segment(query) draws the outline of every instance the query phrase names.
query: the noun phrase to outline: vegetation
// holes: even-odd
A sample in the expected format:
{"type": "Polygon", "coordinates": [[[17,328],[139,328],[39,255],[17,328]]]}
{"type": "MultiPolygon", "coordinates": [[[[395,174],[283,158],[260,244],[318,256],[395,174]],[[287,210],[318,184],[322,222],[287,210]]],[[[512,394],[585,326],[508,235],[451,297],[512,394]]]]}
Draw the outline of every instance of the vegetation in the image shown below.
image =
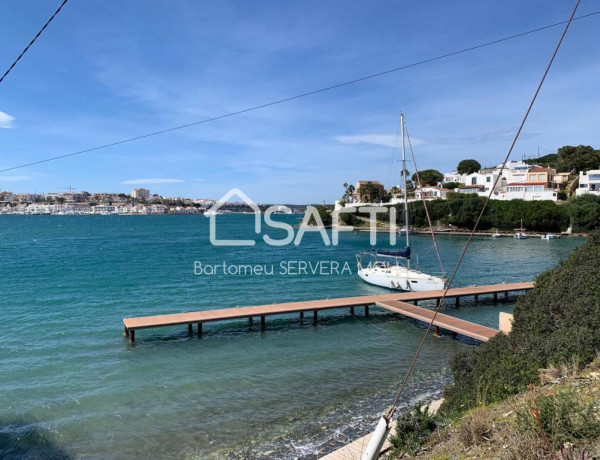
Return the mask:
{"type": "MultiPolygon", "coordinates": [[[[332,216],[329,209],[322,205],[318,205],[320,206],[316,206],[319,216],[324,226],[331,226],[332,224],[332,216]]],[[[314,219],[312,215],[309,220],[308,225],[317,225],[317,223],[315,219],[314,219]]]]}
{"type": "MultiPolygon", "coordinates": [[[[560,232],[566,230],[570,221],[569,209],[579,209],[576,202],[581,198],[573,198],[573,208],[558,205],[551,201],[532,201],[514,200],[508,201],[494,200],[490,201],[479,226],[479,230],[489,230],[494,228],[503,231],[511,231],[520,226],[522,218],[524,227],[531,231],[548,232],[560,232]]],[[[473,194],[459,194],[453,193],[445,200],[432,200],[427,202],[427,207],[433,224],[444,227],[451,226],[458,229],[472,229],[486,199],[473,194]]],[[[426,227],[428,223],[423,202],[412,202],[410,206],[410,222],[416,227],[426,227]]],[[[579,231],[589,231],[600,224],[600,220],[593,221],[586,216],[577,214],[573,219],[573,223],[577,222],[579,231]]],[[[402,213],[399,205],[396,205],[397,211],[397,224],[401,225],[402,213]]],[[[589,205],[591,209],[597,207],[600,216],[600,199],[589,205]]],[[[380,214],[379,219],[385,222],[389,221],[389,214],[380,214]]],[[[348,215],[341,216],[348,224],[352,224],[352,218],[348,215]]]]}
{"type": "Polygon", "coordinates": [[[590,146],[585,146],[581,145],[576,147],[572,146],[565,146],[560,148],[557,153],[557,167],[560,172],[568,172],[574,169],[578,173],[581,171],[600,168],[600,151],[594,149],[590,146]]]}
{"type": "Polygon", "coordinates": [[[536,288],[519,299],[514,310],[513,330],[508,336],[501,333],[477,349],[460,352],[451,359],[451,368],[455,383],[446,389],[443,410],[447,412],[462,411],[483,404],[493,403],[524,390],[528,385],[539,381],[537,370],[566,362],[585,364],[592,362],[600,348],[600,273],[597,268],[600,260],[600,231],[592,233],[584,245],[574,251],[567,261],[558,267],[539,276],[536,280],[536,288]]]}
{"type": "Polygon", "coordinates": [[[600,197],[592,195],[585,195],[578,197],[571,197],[566,204],[566,210],[572,220],[573,232],[589,232],[599,227],[600,223],[600,197]]]}
{"type": "Polygon", "coordinates": [[[463,184],[456,182],[447,182],[443,184],[443,188],[450,190],[453,190],[461,186],[463,184]]]}
{"type": "Polygon", "coordinates": [[[417,404],[412,411],[406,412],[398,419],[395,434],[389,439],[392,446],[392,455],[400,456],[406,454],[414,455],[419,452],[431,434],[437,427],[437,415],[429,413],[428,406],[426,405],[417,404]]]}
{"type": "Polygon", "coordinates": [[[477,161],[473,159],[466,159],[459,162],[457,166],[457,172],[460,174],[471,174],[477,172],[481,169],[481,164],[477,161]]]}
{"type": "MultiPolygon", "coordinates": [[[[597,458],[600,453],[600,420],[597,405],[597,395],[600,391],[600,374],[598,370],[600,359],[596,359],[589,367],[581,371],[572,366],[546,369],[540,373],[547,378],[540,386],[533,387],[500,403],[469,410],[457,418],[438,415],[436,420],[438,427],[411,458],[433,460],[470,458],[474,459],[549,460],[565,460],[597,458]]],[[[404,454],[394,452],[391,458],[406,458],[404,454]]]]}
{"type": "Polygon", "coordinates": [[[516,420],[518,430],[534,436],[541,433],[552,449],[556,450],[566,442],[572,443],[584,439],[594,439],[600,437],[600,420],[598,420],[598,412],[594,401],[583,401],[580,394],[570,387],[556,392],[551,392],[537,396],[533,394],[528,402],[518,408],[516,420]]]}
{"type": "Polygon", "coordinates": [[[556,154],[549,154],[538,158],[523,160],[528,164],[537,164],[554,168],[559,172],[569,172],[575,170],[576,173],[592,169],[596,169],[600,167],[600,150],[596,150],[590,146],[578,145],[580,146],[564,146],[559,149],[556,154]]]}
{"type": "MultiPolygon", "coordinates": [[[[423,187],[424,186],[434,186],[438,185],[438,183],[442,182],[444,178],[443,174],[436,170],[432,169],[427,169],[419,172],[418,176],[423,187]]],[[[416,184],[418,182],[416,173],[412,175],[411,180],[416,184]]]]}
{"type": "Polygon", "coordinates": [[[553,154],[549,154],[536,158],[527,159],[523,160],[525,164],[526,163],[532,165],[538,165],[555,168],[557,167],[558,154],[554,153],[553,154]]]}

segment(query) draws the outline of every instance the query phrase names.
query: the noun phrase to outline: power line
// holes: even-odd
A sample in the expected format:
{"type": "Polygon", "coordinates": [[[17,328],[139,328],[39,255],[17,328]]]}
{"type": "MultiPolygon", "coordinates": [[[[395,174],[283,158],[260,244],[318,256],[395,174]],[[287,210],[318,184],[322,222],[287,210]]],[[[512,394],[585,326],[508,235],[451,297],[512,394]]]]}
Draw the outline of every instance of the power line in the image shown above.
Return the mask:
{"type": "MultiPolygon", "coordinates": [[[[237,111],[170,128],[126,139],[71,153],[48,158],[0,170],[0,173],[14,170],[83,154],[131,142],[179,130],[243,114],[317,94],[368,80],[447,58],[517,38],[552,28],[566,23],[568,21],[562,21],[499,39],[441,55],[398,67],[355,79],[314,90],[297,95],[258,105],[237,111]]],[[[572,19],[577,20],[586,18],[600,14],[600,10],[572,19]]]]}
{"type": "Polygon", "coordinates": [[[53,19],[56,17],[68,0],[64,0],[58,8],[41,29],[34,37],[21,53],[0,78],[0,84],[4,79],[12,70],[24,55],[44,31],[53,19]]]}
{"type": "Polygon", "coordinates": [[[424,335],[417,349],[392,405],[384,416],[389,420],[395,411],[401,395],[415,366],[417,360],[438,314],[471,243],[475,233],[484,214],[494,191],[497,185],[526,122],[558,52],[569,28],[573,20],[581,0],[577,0],[569,19],[565,21],[566,25],[540,80],[506,155],[499,172],[480,212],[463,250],[454,269],[442,296],[439,300],[433,315],[424,335]]]}

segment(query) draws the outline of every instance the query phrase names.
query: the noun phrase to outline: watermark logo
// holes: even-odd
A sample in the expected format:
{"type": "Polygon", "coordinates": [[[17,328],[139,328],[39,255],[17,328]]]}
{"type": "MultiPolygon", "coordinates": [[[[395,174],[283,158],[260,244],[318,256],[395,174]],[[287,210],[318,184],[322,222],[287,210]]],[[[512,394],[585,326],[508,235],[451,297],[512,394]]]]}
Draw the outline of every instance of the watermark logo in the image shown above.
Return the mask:
{"type": "Polygon", "coordinates": [[[346,207],[334,210],[331,214],[331,238],[329,235],[317,208],[313,206],[307,206],[302,222],[296,229],[291,224],[273,219],[273,215],[285,210],[291,212],[288,207],[277,205],[273,205],[266,208],[263,214],[260,207],[241,190],[237,188],[233,188],[220,198],[204,215],[210,219],[209,239],[213,246],[253,246],[257,243],[255,239],[223,240],[217,238],[217,221],[220,208],[234,197],[238,197],[241,201],[252,209],[254,216],[254,231],[256,235],[261,235],[264,242],[271,246],[284,246],[292,244],[299,246],[306,232],[319,232],[325,246],[336,246],[339,242],[339,232],[352,232],[355,228],[344,224],[339,215],[346,213],[350,214],[358,211],[368,214],[370,242],[374,246],[377,242],[377,214],[389,214],[389,241],[392,246],[396,244],[397,229],[396,222],[396,209],[392,207],[376,206],[346,207]],[[267,234],[262,234],[263,224],[263,217],[265,226],[276,229],[283,230],[287,233],[284,238],[275,239],[267,234]]]}
{"type": "Polygon", "coordinates": [[[288,276],[343,276],[352,275],[352,271],[349,263],[332,260],[320,260],[316,261],[310,260],[285,260],[275,264],[233,264],[225,262],[214,264],[209,264],[198,261],[194,261],[194,275],[199,276],[271,276],[275,275],[288,276]]]}

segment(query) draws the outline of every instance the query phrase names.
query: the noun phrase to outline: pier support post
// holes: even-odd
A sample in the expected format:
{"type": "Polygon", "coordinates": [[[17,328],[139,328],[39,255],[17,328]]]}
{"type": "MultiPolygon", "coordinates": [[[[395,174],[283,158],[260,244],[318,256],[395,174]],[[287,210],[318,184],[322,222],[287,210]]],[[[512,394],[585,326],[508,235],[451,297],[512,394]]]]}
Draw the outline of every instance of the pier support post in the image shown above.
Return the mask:
{"type": "Polygon", "coordinates": [[[314,310],[313,313],[313,324],[316,325],[318,321],[318,310],[314,310]]]}
{"type": "Polygon", "coordinates": [[[130,330],[129,333],[130,342],[133,343],[134,343],[135,339],[135,330],[130,330]]]}
{"type": "Polygon", "coordinates": [[[479,300],[479,295],[477,294],[475,294],[474,297],[475,302],[478,302],[479,300]]]}
{"type": "Polygon", "coordinates": [[[441,335],[440,336],[440,331],[439,326],[434,326],[434,334],[436,337],[440,337],[441,335]]]}
{"type": "Polygon", "coordinates": [[[203,329],[203,323],[199,322],[198,324],[197,322],[197,326],[198,338],[200,338],[202,337],[203,329]]]}
{"type": "Polygon", "coordinates": [[[129,337],[129,332],[126,326],[124,326],[124,333],[126,337],[129,337]]]}
{"type": "Polygon", "coordinates": [[[458,296],[456,296],[455,301],[455,307],[458,308],[460,304],[460,297],[458,296]]]}
{"type": "Polygon", "coordinates": [[[365,317],[368,317],[369,315],[369,307],[367,304],[365,307],[365,317]]]}
{"type": "Polygon", "coordinates": [[[498,294],[496,293],[494,293],[493,296],[493,301],[496,302],[497,302],[498,298],[498,294]]]}
{"type": "Polygon", "coordinates": [[[418,306],[418,300],[414,300],[413,303],[415,306],[418,306]]]}
{"type": "Polygon", "coordinates": [[[506,300],[509,296],[509,292],[507,291],[505,291],[504,295],[505,293],[504,297],[506,300]]]}
{"type": "Polygon", "coordinates": [[[193,327],[192,323],[188,323],[188,335],[191,336],[193,335],[193,327]]]}
{"type": "Polygon", "coordinates": [[[304,313],[302,310],[300,313],[300,324],[303,324],[304,318],[304,313]]]}
{"type": "Polygon", "coordinates": [[[350,307],[350,313],[351,317],[354,317],[355,316],[355,312],[354,307],[350,307]]]}
{"type": "Polygon", "coordinates": [[[261,316],[261,329],[265,329],[266,322],[266,318],[263,314],[263,316],[261,316]]]}
{"type": "Polygon", "coordinates": [[[249,318],[249,326],[251,327],[253,324],[253,318],[251,315],[249,318]]]}

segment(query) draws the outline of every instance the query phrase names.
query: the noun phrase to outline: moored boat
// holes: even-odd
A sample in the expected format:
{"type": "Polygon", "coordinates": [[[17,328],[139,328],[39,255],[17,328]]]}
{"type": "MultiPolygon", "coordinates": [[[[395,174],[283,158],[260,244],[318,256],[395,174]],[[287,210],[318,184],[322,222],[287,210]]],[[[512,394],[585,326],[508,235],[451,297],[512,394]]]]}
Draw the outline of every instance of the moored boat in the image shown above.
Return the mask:
{"type": "Polygon", "coordinates": [[[412,232],[409,223],[406,170],[405,131],[404,114],[400,114],[402,149],[402,174],[404,197],[403,204],[404,226],[399,233],[406,237],[406,248],[402,250],[380,250],[374,249],[360,252],[356,255],[358,276],[365,282],[385,288],[406,291],[422,291],[443,289],[446,282],[445,278],[424,273],[411,267],[411,257],[410,236],[412,232]],[[369,256],[369,262],[365,263],[364,256],[369,256]]]}

